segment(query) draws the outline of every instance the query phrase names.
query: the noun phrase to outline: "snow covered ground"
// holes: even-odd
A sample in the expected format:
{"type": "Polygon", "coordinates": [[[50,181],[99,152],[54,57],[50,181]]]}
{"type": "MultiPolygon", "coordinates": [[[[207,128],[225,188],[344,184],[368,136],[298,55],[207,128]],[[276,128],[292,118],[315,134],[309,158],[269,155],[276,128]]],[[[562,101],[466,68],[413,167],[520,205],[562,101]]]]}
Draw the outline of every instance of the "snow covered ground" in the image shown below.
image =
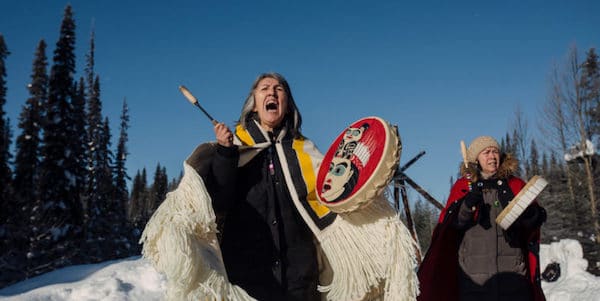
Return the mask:
{"type": "MultiPolygon", "coordinates": [[[[74,266],[51,272],[16,284],[0,290],[0,300],[23,301],[50,301],[119,300],[123,301],[136,300],[162,300],[166,282],[164,278],[156,272],[149,262],[138,257],[133,257],[125,260],[107,262],[91,265],[74,266]]],[[[548,245],[542,245],[540,250],[542,271],[549,262],[559,262],[561,273],[559,278],[553,282],[541,282],[548,301],[567,301],[571,300],[582,301],[600,301],[600,278],[585,272],[588,263],[582,256],[582,250],[578,241],[565,239],[548,245]]]]}
{"type": "Polygon", "coordinates": [[[57,301],[62,300],[66,301],[119,300],[123,301],[132,300],[156,301],[162,300],[166,282],[164,278],[156,272],[149,262],[139,257],[133,257],[125,260],[113,261],[90,265],[71,266],[44,274],[13,285],[0,290],[0,300],[57,301]]]}
{"type": "Polygon", "coordinates": [[[592,300],[595,301],[600,301],[600,278],[588,273],[585,271],[588,266],[587,260],[583,259],[583,252],[579,241],[568,239],[563,240],[546,245],[540,245],[540,258],[542,270],[551,262],[558,262],[560,265],[561,276],[554,282],[548,282],[542,281],[542,287],[548,301],[567,301],[571,300],[584,301],[592,300]]]}

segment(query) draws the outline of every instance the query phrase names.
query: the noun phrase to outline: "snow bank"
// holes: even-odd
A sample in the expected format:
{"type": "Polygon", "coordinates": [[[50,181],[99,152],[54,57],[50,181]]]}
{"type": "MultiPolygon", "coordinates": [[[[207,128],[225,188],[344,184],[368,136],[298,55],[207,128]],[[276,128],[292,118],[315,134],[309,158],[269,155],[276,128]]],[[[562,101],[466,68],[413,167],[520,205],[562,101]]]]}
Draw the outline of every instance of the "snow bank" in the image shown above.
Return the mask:
{"type": "Polygon", "coordinates": [[[592,300],[596,301],[600,301],[600,278],[585,271],[589,263],[583,257],[582,247],[578,241],[570,239],[564,239],[557,242],[540,246],[540,260],[542,272],[547,265],[552,262],[556,262],[560,264],[560,277],[554,282],[550,282],[542,281],[542,287],[548,301],[567,301],[571,300],[584,301],[592,300]]]}
{"type": "MultiPolygon", "coordinates": [[[[163,300],[166,284],[164,277],[157,273],[148,261],[137,257],[133,257],[125,260],[105,262],[99,264],[74,266],[55,271],[21,282],[0,290],[0,301],[74,301],[109,300],[132,301],[154,301],[163,300]]],[[[548,245],[540,245],[540,263],[543,271],[549,263],[556,262],[560,264],[560,277],[554,282],[542,281],[542,286],[548,301],[600,301],[600,278],[585,272],[588,264],[583,257],[582,247],[577,240],[565,239],[548,245]]]]}

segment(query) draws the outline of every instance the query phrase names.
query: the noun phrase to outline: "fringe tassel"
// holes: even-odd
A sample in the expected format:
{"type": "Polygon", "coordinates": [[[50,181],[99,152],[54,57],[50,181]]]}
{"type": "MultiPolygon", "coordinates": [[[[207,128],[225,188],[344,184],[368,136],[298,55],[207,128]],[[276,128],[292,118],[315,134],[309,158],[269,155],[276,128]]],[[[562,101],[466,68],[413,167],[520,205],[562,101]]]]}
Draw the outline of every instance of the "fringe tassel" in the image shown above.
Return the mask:
{"type": "MultiPolygon", "coordinates": [[[[418,282],[416,275],[415,243],[404,225],[384,197],[380,196],[369,205],[354,212],[340,214],[332,225],[317,235],[320,244],[333,271],[333,279],[329,285],[319,286],[319,291],[327,294],[327,300],[415,300],[418,293],[418,282]]],[[[191,166],[184,162],[185,175],[177,189],[169,194],[148,222],[140,240],[144,244],[142,252],[143,257],[151,261],[158,271],[165,274],[167,281],[167,293],[166,300],[255,300],[241,288],[230,283],[227,278],[216,235],[217,231],[215,217],[210,198],[200,177],[191,166]]]]}
{"type": "Polygon", "coordinates": [[[227,278],[216,235],[217,231],[215,214],[212,208],[211,199],[201,178],[192,167],[184,163],[184,177],[176,190],[168,194],[165,200],[159,207],[148,222],[140,240],[144,244],[142,252],[143,257],[151,261],[158,272],[165,273],[167,280],[167,300],[256,300],[251,297],[241,288],[230,283],[227,278]]]}
{"type": "Polygon", "coordinates": [[[417,246],[406,227],[401,222],[397,214],[383,196],[379,196],[370,205],[353,212],[339,214],[335,222],[318,236],[322,248],[334,272],[332,281],[329,285],[319,286],[319,291],[326,292],[328,300],[372,300],[376,299],[393,300],[416,300],[418,289],[416,250],[417,246]]]}

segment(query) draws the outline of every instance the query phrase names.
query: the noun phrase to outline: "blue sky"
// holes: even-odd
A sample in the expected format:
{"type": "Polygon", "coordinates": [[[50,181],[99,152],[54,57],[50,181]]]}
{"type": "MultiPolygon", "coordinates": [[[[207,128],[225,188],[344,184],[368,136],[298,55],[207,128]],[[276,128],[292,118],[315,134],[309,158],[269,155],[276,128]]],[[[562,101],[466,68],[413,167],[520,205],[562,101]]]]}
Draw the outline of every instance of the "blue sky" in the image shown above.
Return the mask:
{"type": "Polygon", "coordinates": [[[593,0],[577,1],[383,1],[143,1],[35,0],[31,1],[4,1],[0,14],[0,30],[11,53],[6,60],[8,89],[6,110],[10,118],[14,136],[19,134],[16,124],[20,110],[28,96],[26,86],[30,79],[34,51],[41,38],[48,44],[47,55],[51,63],[65,6],[72,4],[76,24],[77,78],[83,73],[91,30],[95,30],[96,70],[101,80],[101,98],[116,140],[118,133],[118,121],[123,100],[127,100],[130,110],[128,171],[132,177],[138,169],[146,167],[150,178],[158,162],[166,167],[170,178],[179,175],[183,161],[197,144],[214,139],[211,125],[203,115],[186,101],[177,88],[186,85],[216,119],[232,124],[238,118],[242,104],[256,75],[268,71],[277,71],[287,77],[304,119],[303,131],[324,152],[346,126],[363,117],[378,116],[398,126],[403,144],[402,165],[423,150],[426,154],[405,172],[440,201],[444,202],[461,158],[459,140],[469,141],[480,135],[491,135],[499,139],[511,128],[517,109],[527,118],[530,135],[536,135],[540,113],[549,91],[548,79],[555,63],[563,63],[571,45],[576,45],[581,55],[590,48],[600,46],[600,2],[593,0]]]}

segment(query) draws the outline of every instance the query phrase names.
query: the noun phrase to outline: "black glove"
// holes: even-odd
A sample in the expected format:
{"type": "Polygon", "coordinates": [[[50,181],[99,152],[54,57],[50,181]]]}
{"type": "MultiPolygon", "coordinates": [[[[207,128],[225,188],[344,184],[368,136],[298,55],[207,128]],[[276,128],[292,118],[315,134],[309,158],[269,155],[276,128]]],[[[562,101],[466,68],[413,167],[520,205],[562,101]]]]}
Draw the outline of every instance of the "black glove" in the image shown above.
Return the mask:
{"type": "Polygon", "coordinates": [[[520,220],[520,224],[524,227],[530,229],[536,228],[541,226],[547,219],[547,215],[545,209],[538,205],[534,204],[528,206],[519,218],[520,220]]]}
{"type": "Polygon", "coordinates": [[[470,208],[477,205],[481,203],[483,203],[483,195],[481,191],[477,190],[473,190],[466,194],[464,198],[464,202],[466,206],[470,208]]]}

